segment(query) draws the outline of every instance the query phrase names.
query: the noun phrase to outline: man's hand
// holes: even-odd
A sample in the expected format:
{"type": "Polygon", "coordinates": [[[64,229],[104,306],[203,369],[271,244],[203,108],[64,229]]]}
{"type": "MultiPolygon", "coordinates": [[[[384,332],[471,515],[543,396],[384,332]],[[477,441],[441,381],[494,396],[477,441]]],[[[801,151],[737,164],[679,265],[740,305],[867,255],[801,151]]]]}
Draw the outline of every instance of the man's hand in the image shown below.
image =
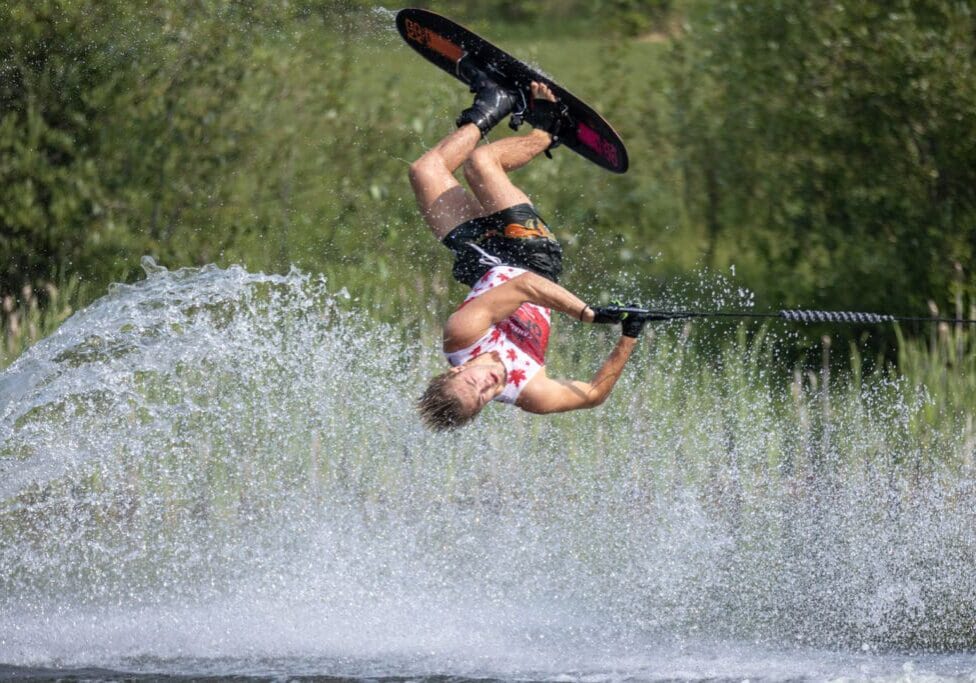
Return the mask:
{"type": "Polygon", "coordinates": [[[618,305],[613,304],[607,307],[589,306],[594,313],[593,324],[616,324],[622,322],[622,315],[618,305]]]}
{"type": "Polygon", "coordinates": [[[622,322],[622,335],[626,337],[637,338],[639,337],[645,325],[648,321],[646,317],[639,314],[631,313],[625,313],[622,322]]]}
{"type": "Polygon", "coordinates": [[[591,307],[594,313],[593,324],[621,324],[623,336],[637,338],[648,320],[646,317],[627,309],[640,308],[637,304],[624,305],[618,302],[613,302],[607,307],[591,307]]]}

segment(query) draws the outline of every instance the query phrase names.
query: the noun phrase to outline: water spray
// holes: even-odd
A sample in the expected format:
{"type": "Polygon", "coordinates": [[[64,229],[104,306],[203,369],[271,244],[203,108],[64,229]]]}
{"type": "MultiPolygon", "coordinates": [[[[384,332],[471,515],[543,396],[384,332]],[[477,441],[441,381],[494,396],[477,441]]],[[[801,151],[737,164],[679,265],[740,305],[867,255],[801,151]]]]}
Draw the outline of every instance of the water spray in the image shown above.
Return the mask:
{"type": "MultiPolygon", "coordinates": [[[[656,343],[642,351],[645,372],[600,409],[550,421],[491,409],[470,429],[439,436],[420,427],[413,399],[442,359],[426,338],[390,345],[397,328],[378,323],[323,281],[295,270],[283,275],[252,274],[239,267],[168,270],[146,261],[146,279],[112,288],[0,373],[0,678],[69,676],[80,670],[113,678],[329,675],[338,678],[452,677],[457,680],[588,680],[700,678],[835,679],[849,674],[904,679],[911,660],[915,675],[976,670],[976,587],[972,408],[967,384],[943,373],[936,403],[924,385],[883,370],[825,389],[803,381],[780,387],[747,355],[677,343],[656,343]],[[925,664],[898,651],[946,651],[925,664]]],[[[785,320],[887,320],[836,313],[788,312],[785,320]]],[[[660,320],[708,316],[708,312],[639,310],[660,320]]],[[[580,349],[579,367],[594,366],[606,345],[580,349]]]]}

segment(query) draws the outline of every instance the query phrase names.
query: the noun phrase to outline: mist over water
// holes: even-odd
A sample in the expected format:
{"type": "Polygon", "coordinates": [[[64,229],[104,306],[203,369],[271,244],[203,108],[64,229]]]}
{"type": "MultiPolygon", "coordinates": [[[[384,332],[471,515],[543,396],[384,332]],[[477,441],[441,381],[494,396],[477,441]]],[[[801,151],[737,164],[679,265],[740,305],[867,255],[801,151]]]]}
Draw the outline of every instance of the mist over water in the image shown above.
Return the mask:
{"type": "MultiPolygon", "coordinates": [[[[213,267],[168,271],[147,260],[145,281],[116,287],[0,374],[0,662],[20,667],[92,666],[139,671],[318,674],[361,677],[434,675],[558,679],[894,676],[912,672],[974,676],[976,640],[976,490],[972,466],[973,444],[949,434],[925,443],[913,441],[911,423],[924,407],[924,395],[880,380],[827,405],[801,387],[752,390],[734,375],[748,363],[719,355],[700,364],[677,336],[659,335],[627,372],[611,400],[599,410],[541,419],[493,405],[473,428],[446,437],[423,431],[412,406],[427,377],[442,366],[435,334],[424,340],[369,320],[339,287],[296,271],[276,276],[213,267]]],[[[611,343],[560,321],[560,337],[599,349],[584,365],[557,358],[559,374],[589,374],[611,343]]]]}

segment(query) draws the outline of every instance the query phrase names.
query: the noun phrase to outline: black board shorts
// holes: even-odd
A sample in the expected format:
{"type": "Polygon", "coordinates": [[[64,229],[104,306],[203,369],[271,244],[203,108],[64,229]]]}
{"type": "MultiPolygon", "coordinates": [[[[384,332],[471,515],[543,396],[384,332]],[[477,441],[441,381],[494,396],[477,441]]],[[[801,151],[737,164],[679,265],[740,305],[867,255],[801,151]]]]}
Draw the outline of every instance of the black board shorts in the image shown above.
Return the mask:
{"type": "Polygon", "coordinates": [[[493,266],[482,262],[483,255],[468,243],[472,243],[488,254],[498,258],[503,264],[532,271],[556,283],[562,271],[562,249],[543,220],[531,204],[523,203],[502,210],[492,214],[467,221],[457,226],[442,241],[455,255],[452,273],[456,280],[471,287],[493,266]]]}

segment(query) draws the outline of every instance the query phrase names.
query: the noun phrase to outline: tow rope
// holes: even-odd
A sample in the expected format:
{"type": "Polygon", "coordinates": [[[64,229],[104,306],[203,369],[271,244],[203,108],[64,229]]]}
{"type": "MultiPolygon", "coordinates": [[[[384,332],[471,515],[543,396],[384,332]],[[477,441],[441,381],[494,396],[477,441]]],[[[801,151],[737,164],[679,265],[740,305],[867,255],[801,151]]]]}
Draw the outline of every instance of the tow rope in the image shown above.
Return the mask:
{"type": "Polygon", "coordinates": [[[627,306],[609,306],[605,310],[639,316],[649,321],[666,321],[698,318],[763,319],[781,319],[793,322],[808,323],[874,324],[894,322],[964,324],[976,324],[976,319],[958,318],[901,316],[879,313],[844,311],[829,311],[800,309],[765,312],[706,311],[696,310],[664,311],[627,306]]]}

